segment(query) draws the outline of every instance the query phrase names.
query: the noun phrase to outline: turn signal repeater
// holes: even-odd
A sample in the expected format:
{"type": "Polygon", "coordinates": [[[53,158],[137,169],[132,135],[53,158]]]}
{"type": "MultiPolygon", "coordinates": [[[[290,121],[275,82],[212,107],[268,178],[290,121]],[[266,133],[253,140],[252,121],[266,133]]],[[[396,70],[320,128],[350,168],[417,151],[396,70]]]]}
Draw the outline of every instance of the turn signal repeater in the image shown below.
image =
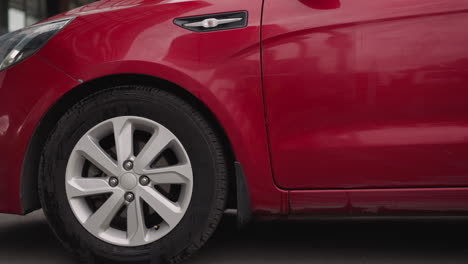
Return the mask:
{"type": "Polygon", "coordinates": [[[220,26],[218,25],[228,24],[236,22],[243,20],[242,16],[238,18],[216,19],[217,18],[208,18],[201,21],[197,22],[188,23],[183,25],[185,27],[195,27],[214,28],[220,26]]]}
{"type": "Polygon", "coordinates": [[[174,24],[183,28],[196,32],[209,32],[214,31],[234,29],[246,27],[248,23],[248,11],[239,11],[237,12],[222,13],[216,14],[207,15],[188,17],[182,18],[178,18],[174,20],[174,24]]]}

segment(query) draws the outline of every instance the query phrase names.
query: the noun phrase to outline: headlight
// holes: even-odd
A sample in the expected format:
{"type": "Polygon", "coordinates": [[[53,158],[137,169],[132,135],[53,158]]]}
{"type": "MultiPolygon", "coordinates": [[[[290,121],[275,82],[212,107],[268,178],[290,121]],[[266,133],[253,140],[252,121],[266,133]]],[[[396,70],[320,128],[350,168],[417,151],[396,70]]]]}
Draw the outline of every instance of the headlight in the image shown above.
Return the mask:
{"type": "Polygon", "coordinates": [[[9,33],[0,37],[0,71],[1,71],[29,57],[39,50],[42,46],[70,22],[74,18],[68,18],[66,19],[52,21],[28,27],[24,29],[9,33]]]}

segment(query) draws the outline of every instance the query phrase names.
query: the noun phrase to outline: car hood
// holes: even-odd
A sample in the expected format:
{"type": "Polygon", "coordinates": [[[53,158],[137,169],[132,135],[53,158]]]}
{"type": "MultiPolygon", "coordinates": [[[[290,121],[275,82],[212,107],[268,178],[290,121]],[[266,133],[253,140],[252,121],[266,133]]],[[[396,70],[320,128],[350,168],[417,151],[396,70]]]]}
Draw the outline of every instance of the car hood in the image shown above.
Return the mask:
{"type": "Polygon", "coordinates": [[[110,12],[137,6],[154,5],[160,5],[187,2],[193,2],[193,0],[101,0],[90,4],[79,7],[55,16],[48,19],[49,20],[53,20],[71,16],[75,17],[107,12],[110,12]]]}
{"type": "Polygon", "coordinates": [[[83,6],[74,9],[64,13],[64,15],[79,16],[94,13],[106,12],[125,8],[144,5],[152,5],[157,4],[161,2],[166,2],[163,0],[102,0],[104,1],[99,1],[83,6]]]}

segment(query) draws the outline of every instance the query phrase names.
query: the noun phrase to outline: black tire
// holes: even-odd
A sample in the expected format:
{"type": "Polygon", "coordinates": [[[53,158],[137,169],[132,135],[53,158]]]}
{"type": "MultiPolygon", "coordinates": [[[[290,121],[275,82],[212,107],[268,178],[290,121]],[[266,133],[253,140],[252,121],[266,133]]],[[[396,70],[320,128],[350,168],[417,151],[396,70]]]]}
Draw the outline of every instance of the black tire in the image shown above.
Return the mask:
{"type": "Polygon", "coordinates": [[[57,236],[67,248],[88,262],[101,258],[110,260],[127,262],[176,263],[187,258],[203,245],[215,231],[224,212],[227,193],[228,162],[220,138],[201,112],[180,98],[166,91],[148,87],[122,86],[102,91],[92,95],[74,105],[59,121],[47,141],[41,157],[39,180],[39,194],[44,211],[51,226],[57,236]],[[145,246],[133,247],[119,247],[102,241],[91,234],[81,225],[75,217],[68,202],[65,190],[65,173],[68,159],[75,145],[85,132],[105,120],[122,115],[130,115],[144,117],[158,122],[174,133],[186,149],[192,164],[194,180],[192,198],[186,213],[178,225],[168,234],[159,240],[145,246]]]}

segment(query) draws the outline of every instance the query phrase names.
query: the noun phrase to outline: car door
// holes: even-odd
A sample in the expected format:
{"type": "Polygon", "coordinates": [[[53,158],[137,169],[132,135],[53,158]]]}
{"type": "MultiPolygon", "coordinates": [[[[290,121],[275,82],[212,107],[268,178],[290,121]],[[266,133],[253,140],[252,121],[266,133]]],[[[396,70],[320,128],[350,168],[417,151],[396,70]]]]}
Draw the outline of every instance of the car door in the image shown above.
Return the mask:
{"type": "Polygon", "coordinates": [[[468,0],[265,0],[262,35],[264,92],[268,131],[274,178],[279,188],[294,189],[376,188],[391,187],[445,187],[468,186],[468,0]]]}

